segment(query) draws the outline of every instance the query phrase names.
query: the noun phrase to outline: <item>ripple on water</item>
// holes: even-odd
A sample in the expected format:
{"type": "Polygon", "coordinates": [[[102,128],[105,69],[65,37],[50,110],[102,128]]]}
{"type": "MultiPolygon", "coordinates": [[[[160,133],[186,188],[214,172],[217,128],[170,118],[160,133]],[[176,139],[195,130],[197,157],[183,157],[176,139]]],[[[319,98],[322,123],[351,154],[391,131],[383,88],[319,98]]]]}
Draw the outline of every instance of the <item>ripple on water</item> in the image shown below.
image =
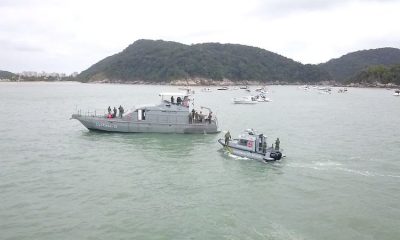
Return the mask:
{"type": "Polygon", "coordinates": [[[347,95],[319,95],[311,90],[307,93],[290,86],[271,86],[272,103],[252,106],[240,106],[230,103],[241,91],[218,91],[196,95],[196,106],[212,106],[222,128],[236,135],[246,128],[255,128],[269,137],[269,145],[278,135],[288,157],[280,161],[266,164],[240,157],[233,156],[223,150],[216,140],[224,134],[206,135],[158,134],[125,134],[90,132],[78,122],[68,118],[77,104],[95,108],[105,108],[109,105],[129,106],[133,103],[153,101],[156,93],[165,90],[177,90],[172,86],[159,86],[79,84],[13,84],[11,89],[1,83],[0,103],[6,106],[18,106],[19,111],[4,111],[7,116],[0,126],[0,235],[6,239],[243,239],[337,239],[339,235],[349,239],[396,239],[399,235],[399,171],[398,150],[400,130],[396,121],[400,115],[400,109],[383,90],[351,89],[347,95]]]}

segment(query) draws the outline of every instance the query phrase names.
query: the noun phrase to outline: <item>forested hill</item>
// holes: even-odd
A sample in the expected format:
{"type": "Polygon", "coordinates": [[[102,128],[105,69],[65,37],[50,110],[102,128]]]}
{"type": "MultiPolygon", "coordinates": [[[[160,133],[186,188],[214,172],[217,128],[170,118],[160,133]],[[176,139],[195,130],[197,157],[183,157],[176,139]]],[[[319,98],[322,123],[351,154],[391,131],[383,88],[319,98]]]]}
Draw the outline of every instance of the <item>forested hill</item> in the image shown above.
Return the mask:
{"type": "Polygon", "coordinates": [[[142,81],[151,83],[160,82],[168,82],[176,80],[202,78],[217,81],[228,79],[232,81],[258,81],[262,82],[281,81],[290,83],[301,82],[309,83],[330,80],[330,75],[324,70],[314,65],[305,65],[269,51],[259,48],[234,44],[209,43],[189,45],[159,40],[138,40],[121,52],[103,59],[83,72],[78,76],[83,82],[108,80],[113,81],[142,81]]]}
{"type": "Polygon", "coordinates": [[[400,64],[400,49],[394,48],[381,48],[377,49],[365,50],[349,53],[339,58],[331,60],[325,63],[318,65],[323,69],[329,72],[333,79],[340,82],[348,81],[352,77],[369,67],[379,65],[388,66],[398,64],[400,64]]]}
{"type": "Polygon", "coordinates": [[[12,73],[11,72],[5,71],[0,70],[0,79],[10,79],[16,75],[12,73]]]}
{"type": "Polygon", "coordinates": [[[375,85],[376,83],[385,84],[390,84],[388,83],[395,84],[399,86],[400,86],[400,63],[399,65],[395,65],[390,67],[380,66],[373,66],[360,72],[352,77],[348,80],[348,83],[358,83],[370,85],[375,85]]]}

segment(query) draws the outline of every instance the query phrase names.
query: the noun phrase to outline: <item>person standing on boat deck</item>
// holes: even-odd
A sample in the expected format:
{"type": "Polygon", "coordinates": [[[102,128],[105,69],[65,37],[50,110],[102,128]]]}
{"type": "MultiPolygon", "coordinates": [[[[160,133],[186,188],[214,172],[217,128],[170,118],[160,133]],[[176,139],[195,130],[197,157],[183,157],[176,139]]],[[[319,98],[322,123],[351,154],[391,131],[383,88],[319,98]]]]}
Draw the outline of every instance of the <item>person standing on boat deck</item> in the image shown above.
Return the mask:
{"type": "Polygon", "coordinates": [[[181,97],[177,97],[177,105],[181,105],[182,101],[181,97]]]}
{"type": "Polygon", "coordinates": [[[174,104],[174,98],[175,97],[171,96],[171,103],[174,104]]]}
{"type": "Polygon", "coordinates": [[[279,150],[280,145],[280,141],[279,138],[277,138],[275,144],[275,150],[279,150]]]}
{"type": "Polygon", "coordinates": [[[231,140],[231,136],[229,131],[227,131],[227,133],[225,135],[225,145],[228,145],[230,140],[231,140]]]}
{"type": "Polygon", "coordinates": [[[113,118],[115,118],[117,114],[117,110],[115,106],[114,105],[113,112],[113,118]]]}
{"type": "Polygon", "coordinates": [[[202,111],[200,111],[199,116],[199,122],[202,123],[204,117],[202,113],[202,111]]]}
{"type": "Polygon", "coordinates": [[[192,122],[193,116],[192,118],[192,113],[190,112],[188,116],[189,118],[189,124],[193,123],[192,122]]]}
{"type": "Polygon", "coordinates": [[[212,114],[212,112],[209,112],[208,119],[206,119],[210,122],[208,123],[211,124],[212,114]]]}
{"type": "Polygon", "coordinates": [[[111,114],[111,107],[109,105],[108,110],[108,114],[111,114]]]}
{"type": "Polygon", "coordinates": [[[119,111],[119,117],[122,118],[124,111],[123,107],[120,105],[118,109],[119,111]]]}
{"type": "Polygon", "coordinates": [[[195,111],[193,108],[191,112],[192,112],[192,123],[194,123],[195,117],[195,111]]]}

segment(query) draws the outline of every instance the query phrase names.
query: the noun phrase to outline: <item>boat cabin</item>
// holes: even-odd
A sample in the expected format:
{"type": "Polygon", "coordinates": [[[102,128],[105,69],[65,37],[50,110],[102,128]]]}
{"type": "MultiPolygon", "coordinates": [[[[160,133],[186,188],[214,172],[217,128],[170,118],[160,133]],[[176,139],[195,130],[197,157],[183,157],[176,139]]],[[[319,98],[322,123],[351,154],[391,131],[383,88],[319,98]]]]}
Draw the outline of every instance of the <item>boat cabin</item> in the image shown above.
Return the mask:
{"type": "Polygon", "coordinates": [[[267,145],[266,138],[263,134],[258,134],[252,129],[246,129],[244,133],[240,134],[238,139],[237,140],[237,145],[236,147],[241,149],[243,150],[260,153],[263,153],[264,149],[263,148],[264,141],[265,142],[265,146],[267,145]]]}
{"type": "Polygon", "coordinates": [[[132,112],[127,115],[132,121],[152,123],[177,124],[185,124],[188,122],[189,106],[189,96],[184,93],[160,93],[159,95],[161,98],[161,103],[157,105],[148,105],[136,106],[132,112]]]}

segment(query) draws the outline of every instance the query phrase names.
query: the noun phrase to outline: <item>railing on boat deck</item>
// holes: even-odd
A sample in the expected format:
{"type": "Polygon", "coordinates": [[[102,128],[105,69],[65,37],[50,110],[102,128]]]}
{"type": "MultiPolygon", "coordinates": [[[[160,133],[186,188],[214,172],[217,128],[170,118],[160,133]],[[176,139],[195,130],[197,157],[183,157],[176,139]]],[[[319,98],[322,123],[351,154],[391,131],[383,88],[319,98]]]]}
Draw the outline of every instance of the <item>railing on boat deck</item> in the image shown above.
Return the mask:
{"type": "Polygon", "coordinates": [[[76,113],[76,114],[80,116],[91,117],[104,117],[106,118],[108,113],[103,109],[86,110],[84,110],[78,109],[76,113]]]}
{"type": "Polygon", "coordinates": [[[215,123],[218,127],[218,120],[216,116],[212,117],[211,122],[210,123],[208,119],[203,119],[201,120],[203,121],[195,120],[191,122],[189,122],[189,124],[200,125],[205,125],[210,124],[214,122],[215,122],[215,123]]]}

